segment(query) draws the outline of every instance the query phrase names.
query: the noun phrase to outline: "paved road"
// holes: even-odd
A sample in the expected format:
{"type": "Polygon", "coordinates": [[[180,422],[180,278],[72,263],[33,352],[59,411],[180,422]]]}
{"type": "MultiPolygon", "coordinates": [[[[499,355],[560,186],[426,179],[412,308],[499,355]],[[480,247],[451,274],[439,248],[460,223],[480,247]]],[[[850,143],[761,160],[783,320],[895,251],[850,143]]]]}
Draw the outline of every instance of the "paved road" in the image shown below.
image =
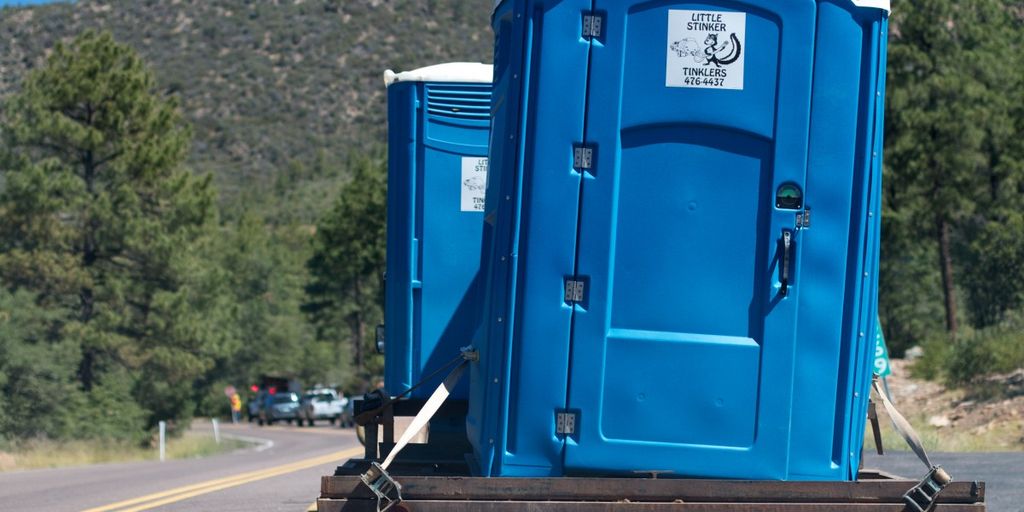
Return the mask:
{"type": "Polygon", "coordinates": [[[352,430],[321,426],[316,428],[235,426],[222,426],[223,434],[259,438],[265,443],[252,449],[200,459],[127,463],[9,473],[0,473],[0,511],[41,511],[140,512],[146,510],[173,511],[276,511],[303,512],[317,497],[321,475],[332,473],[341,461],[361,453],[361,448],[352,430]]]}
{"type": "MultiPolygon", "coordinates": [[[[234,426],[221,427],[226,434],[258,438],[268,441],[256,448],[202,459],[100,465],[85,467],[5,473],[0,473],[0,511],[78,511],[101,512],[183,511],[254,512],[269,511],[302,512],[313,502],[319,490],[319,476],[331,473],[338,463],[362,452],[352,431],[323,426],[314,428],[234,426]]],[[[934,461],[945,466],[957,480],[984,480],[987,484],[988,510],[992,512],[1024,512],[1024,453],[954,454],[933,454],[934,461]]],[[[865,465],[912,478],[923,476],[923,468],[914,456],[907,452],[890,452],[884,457],[868,454],[865,465]]]]}
{"type": "MultiPolygon", "coordinates": [[[[1024,512],[1024,452],[1012,453],[929,453],[933,463],[941,465],[957,480],[966,481],[978,480],[986,482],[986,498],[988,512],[1024,512]]],[[[922,478],[926,472],[923,464],[910,452],[888,452],[883,456],[869,454],[865,460],[865,466],[882,470],[912,479],[922,478]]]]}

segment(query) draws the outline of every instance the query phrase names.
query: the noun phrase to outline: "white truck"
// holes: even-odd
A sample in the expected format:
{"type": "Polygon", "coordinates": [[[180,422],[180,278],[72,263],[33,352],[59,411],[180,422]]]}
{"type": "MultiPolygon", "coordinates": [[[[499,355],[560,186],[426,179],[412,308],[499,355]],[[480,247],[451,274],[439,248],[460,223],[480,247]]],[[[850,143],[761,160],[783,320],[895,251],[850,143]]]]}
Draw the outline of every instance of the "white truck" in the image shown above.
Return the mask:
{"type": "Polygon", "coordinates": [[[345,415],[348,399],[341,395],[333,389],[325,388],[319,388],[307,392],[302,398],[297,418],[298,425],[302,426],[304,422],[309,426],[313,426],[316,420],[328,420],[332,425],[340,421],[345,425],[345,415]]]}

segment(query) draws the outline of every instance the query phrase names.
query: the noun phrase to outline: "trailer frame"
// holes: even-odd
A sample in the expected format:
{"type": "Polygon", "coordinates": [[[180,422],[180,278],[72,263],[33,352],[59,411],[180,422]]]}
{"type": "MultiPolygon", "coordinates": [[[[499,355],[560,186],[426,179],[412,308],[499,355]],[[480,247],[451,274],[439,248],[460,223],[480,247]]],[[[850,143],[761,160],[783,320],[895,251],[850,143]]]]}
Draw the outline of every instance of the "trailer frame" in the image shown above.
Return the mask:
{"type": "MultiPolygon", "coordinates": [[[[391,472],[401,484],[402,501],[392,509],[413,512],[539,512],[556,511],[589,512],[644,512],[676,511],[699,512],[803,512],[810,511],[861,512],[902,512],[907,510],[904,495],[919,482],[872,470],[862,470],[857,481],[756,481],[660,478],[656,474],[632,478],[576,477],[520,478],[493,478],[462,476],[423,476],[432,469],[398,466],[391,472]]],[[[370,463],[364,459],[355,459],[338,468],[338,475],[322,477],[318,508],[319,512],[378,512],[378,501],[357,474],[370,463]]],[[[985,510],[985,484],[981,482],[951,482],[937,497],[933,510],[940,512],[980,512],[985,510]]]]}

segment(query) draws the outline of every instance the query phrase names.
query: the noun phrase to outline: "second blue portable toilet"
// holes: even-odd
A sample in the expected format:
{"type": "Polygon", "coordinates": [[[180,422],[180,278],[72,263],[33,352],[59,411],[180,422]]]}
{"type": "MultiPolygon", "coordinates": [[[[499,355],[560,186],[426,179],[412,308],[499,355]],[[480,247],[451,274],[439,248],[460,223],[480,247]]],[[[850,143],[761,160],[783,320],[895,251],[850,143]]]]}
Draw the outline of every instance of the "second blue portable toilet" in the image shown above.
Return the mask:
{"type": "Polygon", "coordinates": [[[801,480],[844,480],[856,478],[867,406],[877,290],[883,96],[888,11],[885,2],[866,0],[706,0],[698,3],[637,0],[502,0],[495,7],[495,89],[490,178],[486,204],[483,326],[475,342],[481,359],[471,366],[472,387],[467,425],[477,474],[492,476],[606,475],[663,472],[665,476],[801,480]]]}
{"type": "MultiPolygon", "coordinates": [[[[399,395],[459,355],[459,348],[468,345],[478,324],[481,281],[479,275],[485,187],[487,179],[487,147],[490,123],[492,66],[475,63],[446,63],[401,73],[385,72],[388,95],[388,155],[387,242],[385,293],[385,389],[392,396],[399,395]]],[[[444,372],[409,394],[411,398],[426,399],[444,376],[444,372]]],[[[464,383],[452,394],[454,399],[466,399],[468,385],[464,383]]]]}

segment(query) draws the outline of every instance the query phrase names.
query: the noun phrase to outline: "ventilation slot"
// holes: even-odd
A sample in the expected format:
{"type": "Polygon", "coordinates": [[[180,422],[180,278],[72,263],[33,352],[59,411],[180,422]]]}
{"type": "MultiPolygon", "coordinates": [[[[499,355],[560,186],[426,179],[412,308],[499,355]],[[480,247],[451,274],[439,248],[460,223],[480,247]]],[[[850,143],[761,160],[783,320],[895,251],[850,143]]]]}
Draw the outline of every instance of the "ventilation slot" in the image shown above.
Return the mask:
{"type": "Polygon", "coordinates": [[[427,86],[427,109],[428,113],[436,116],[450,118],[480,120],[486,120],[490,118],[491,85],[443,85],[443,86],[427,86]]]}

